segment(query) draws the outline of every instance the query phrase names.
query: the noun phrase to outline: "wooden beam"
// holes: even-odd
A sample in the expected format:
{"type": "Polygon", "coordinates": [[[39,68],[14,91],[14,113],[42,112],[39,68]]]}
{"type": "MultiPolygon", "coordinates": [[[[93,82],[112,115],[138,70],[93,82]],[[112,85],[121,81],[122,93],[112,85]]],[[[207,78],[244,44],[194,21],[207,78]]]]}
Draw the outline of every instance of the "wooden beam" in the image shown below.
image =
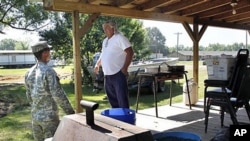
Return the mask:
{"type": "Polygon", "coordinates": [[[209,25],[202,25],[202,27],[200,31],[199,30],[198,35],[196,38],[196,33],[192,30],[188,23],[184,23],[186,22],[182,23],[182,24],[186,30],[188,34],[192,40],[193,42],[200,41],[201,38],[206,30],[208,26],[209,25]]]}
{"type": "Polygon", "coordinates": [[[250,10],[249,12],[238,14],[233,17],[232,17],[225,19],[224,20],[228,22],[235,22],[240,21],[245,19],[249,19],[250,15],[250,10]]]}
{"type": "Polygon", "coordinates": [[[187,32],[192,41],[195,42],[195,39],[194,34],[191,28],[188,23],[184,22],[182,24],[185,29],[187,32]]]}
{"type": "MultiPolygon", "coordinates": [[[[221,19],[220,20],[224,19],[228,17],[235,16],[232,13],[232,7],[229,3],[228,5],[225,5],[221,7],[219,7],[209,11],[202,12],[198,14],[200,19],[204,18],[208,18],[213,16],[213,20],[217,20],[221,19]]],[[[235,9],[237,13],[237,14],[242,13],[249,11],[250,5],[249,6],[249,2],[246,1],[243,1],[239,2],[235,8],[235,9]]]]}
{"type": "Polygon", "coordinates": [[[65,0],[63,1],[75,2],[79,2],[81,0],[65,0]]]}
{"type": "Polygon", "coordinates": [[[133,9],[125,9],[114,7],[109,6],[97,5],[89,4],[81,2],[78,3],[74,2],[67,2],[59,0],[54,0],[53,7],[52,9],[55,11],[59,11],[70,12],[75,10],[80,12],[81,13],[91,14],[96,13],[101,13],[101,15],[110,16],[114,16],[132,18],[142,19],[151,20],[164,21],[180,23],[178,22],[184,22],[191,23],[193,22],[193,18],[191,17],[184,17],[180,16],[163,14],[164,13],[149,12],[141,11],[133,9]]]}
{"type": "Polygon", "coordinates": [[[202,12],[214,9],[215,8],[220,7],[224,5],[230,5],[230,1],[228,0],[216,0],[212,2],[210,1],[208,1],[205,3],[197,5],[195,7],[188,9],[182,10],[181,13],[183,16],[187,16],[197,14],[201,12],[202,12]]]}
{"type": "MultiPolygon", "coordinates": [[[[193,31],[192,29],[188,23],[184,22],[182,24],[186,30],[193,42],[193,77],[196,84],[198,84],[199,80],[199,42],[206,30],[208,26],[206,25],[202,25],[202,27],[199,32],[199,26],[198,24],[194,24],[193,27],[193,31]]],[[[195,90],[194,92],[198,92],[198,85],[196,85],[195,90]]],[[[196,94],[198,98],[198,93],[196,93],[196,94]]]]}
{"type": "Polygon", "coordinates": [[[242,24],[245,25],[243,24],[247,25],[248,24],[249,26],[250,22],[250,15],[249,18],[245,18],[247,19],[240,20],[235,23],[240,24],[242,24]]]}
{"type": "MultiPolygon", "coordinates": [[[[194,82],[197,84],[198,84],[199,80],[199,39],[198,41],[199,35],[199,25],[195,23],[194,25],[193,23],[193,29],[195,41],[193,43],[193,72],[194,82]]],[[[199,85],[195,85],[195,91],[198,98],[198,86],[199,85]]]]}
{"type": "Polygon", "coordinates": [[[85,0],[85,3],[96,4],[100,4],[101,3],[105,4],[110,2],[112,0],[85,0]]]}
{"type": "Polygon", "coordinates": [[[92,26],[94,21],[97,19],[100,14],[99,13],[97,14],[92,14],[84,24],[82,28],[80,28],[79,35],[80,33],[80,38],[84,36],[88,29],[92,26]]]}
{"type": "Polygon", "coordinates": [[[199,32],[198,40],[199,42],[205,32],[208,26],[209,25],[202,25],[202,27],[199,32]]]}
{"type": "MultiPolygon", "coordinates": [[[[223,20],[227,18],[234,17],[235,15],[233,14],[232,13],[232,8],[231,6],[229,11],[225,11],[225,13],[221,13],[215,16],[213,16],[213,20],[223,20]]],[[[246,5],[245,7],[241,6],[243,7],[239,9],[236,8],[236,15],[240,14],[243,13],[248,12],[250,8],[250,5],[246,5]]]]}
{"type": "Polygon", "coordinates": [[[81,65],[81,59],[80,46],[79,29],[79,12],[77,11],[73,11],[72,14],[73,19],[72,17],[73,39],[73,51],[74,69],[74,81],[76,104],[76,113],[79,113],[83,111],[82,106],[81,108],[80,102],[82,98],[82,82],[81,65]]]}
{"type": "Polygon", "coordinates": [[[231,5],[224,5],[226,6],[219,7],[215,9],[207,11],[202,12],[198,14],[200,19],[212,17],[219,15],[228,14],[229,12],[231,16],[232,14],[232,9],[231,5]]]}
{"type": "Polygon", "coordinates": [[[116,0],[116,5],[117,7],[121,7],[125,5],[132,4],[130,3],[134,2],[134,0],[116,0]]]}
{"type": "Polygon", "coordinates": [[[205,20],[201,19],[194,19],[194,22],[200,24],[205,24],[209,26],[213,26],[225,28],[240,29],[246,30],[250,30],[250,26],[249,25],[245,25],[234,23],[230,23],[218,21],[205,20]]]}
{"type": "Polygon", "coordinates": [[[163,0],[158,0],[156,1],[148,1],[147,3],[140,5],[140,8],[138,7],[140,9],[147,11],[153,8],[159,8],[161,6],[170,4],[174,2],[175,1],[177,0],[167,0],[169,1],[163,0]]]}
{"type": "Polygon", "coordinates": [[[181,0],[183,1],[179,3],[175,3],[171,5],[166,6],[162,8],[161,9],[163,13],[168,14],[174,13],[179,10],[186,9],[187,9],[194,6],[207,2],[209,1],[199,0],[181,0]]]}

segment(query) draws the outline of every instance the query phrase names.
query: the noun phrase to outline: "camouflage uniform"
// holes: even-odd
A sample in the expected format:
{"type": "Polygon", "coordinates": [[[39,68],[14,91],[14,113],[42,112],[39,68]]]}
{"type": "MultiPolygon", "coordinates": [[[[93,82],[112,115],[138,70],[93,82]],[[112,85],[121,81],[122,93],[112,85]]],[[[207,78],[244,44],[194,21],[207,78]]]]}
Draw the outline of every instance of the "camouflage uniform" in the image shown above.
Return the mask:
{"type": "Polygon", "coordinates": [[[31,68],[25,75],[25,84],[27,89],[26,94],[31,106],[32,123],[33,133],[35,140],[43,140],[47,138],[53,137],[59,123],[58,107],[57,104],[63,109],[66,114],[73,114],[74,111],[70,103],[67,98],[65,93],[60,84],[59,79],[56,73],[53,68],[49,67],[46,63],[39,62],[31,68]]]}

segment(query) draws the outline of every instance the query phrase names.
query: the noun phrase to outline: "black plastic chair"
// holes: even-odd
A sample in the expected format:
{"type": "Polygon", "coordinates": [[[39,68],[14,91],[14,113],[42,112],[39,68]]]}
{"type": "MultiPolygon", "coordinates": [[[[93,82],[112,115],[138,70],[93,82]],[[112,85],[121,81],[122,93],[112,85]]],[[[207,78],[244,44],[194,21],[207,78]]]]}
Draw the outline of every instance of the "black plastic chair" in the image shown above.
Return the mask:
{"type": "Polygon", "coordinates": [[[232,93],[232,96],[230,97],[230,101],[235,112],[237,112],[239,108],[240,108],[244,107],[248,116],[248,117],[250,121],[250,107],[249,103],[250,99],[250,68],[250,64],[249,64],[245,67],[241,69],[243,69],[242,71],[244,72],[241,78],[240,77],[241,82],[240,83],[234,82],[238,84],[235,85],[239,85],[238,93],[232,93]]]}
{"type": "Polygon", "coordinates": [[[223,125],[224,119],[224,113],[225,111],[229,112],[233,124],[238,124],[238,122],[236,116],[236,112],[237,107],[233,106],[231,101],[231,97],[238,95],[238,93],[240,86],[243,75],[245,72],[247,64],[249,53],[250,52],[246,49],[240,49],[237,54],[234,67],[231,75],[229,80],[208,80],[208,79],[204,81],[205,86],[204,93],[204,103],[205,123],[205,132],[207,132],[207,130],[208,120],[210,107],[213,105],[216,106],[220,106],[221,110],[220,115],[221,113],[221,126],[225,126],[223,125]],[[215,87],[216,89],[209,90],[207,89],[212,87],[213,88],[215,87]]]}
{"type": "Polygon", "coordinates": [[[231,75],[229,79],[230,80],[210,80],[208,79],[204,80],[205,87],[204,92],[204,113],[206,110],[206,99],[210,97],[207,93],[208,92],[208,88],[221,88],[222,90],[222,91],[226,92],[226,90],[230,90],[231,92],[236,77],[237,73],[236,73],[239,66],[246,65],[248,60],[249,54],[249,50],[247,49],[240,49],[237,54],[231,75]]]}

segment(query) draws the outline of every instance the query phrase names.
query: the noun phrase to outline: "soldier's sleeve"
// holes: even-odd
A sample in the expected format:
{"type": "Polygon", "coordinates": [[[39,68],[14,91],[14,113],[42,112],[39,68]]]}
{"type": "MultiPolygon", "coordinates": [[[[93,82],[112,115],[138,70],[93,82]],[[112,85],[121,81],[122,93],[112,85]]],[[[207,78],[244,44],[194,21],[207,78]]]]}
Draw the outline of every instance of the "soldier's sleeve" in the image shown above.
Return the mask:
{"type": "Polygon", "coordinates": [[[25,75],[25,81],[24,79],[25,83],[26,91],[26,96],[28,101],[30,105],[32,105],[32,101],[30,89],[27,79],[29,73],[28,71],[25,75]]]}
{"type": "Polygon", "coordinates": [[[67,97],[65,92],[61,86],[60,81],[59,83],[59,79],[56,73],[53,69],[51,69],[47,71],[46,76],[48,83],[50,91],[54,99],[59,106],[63,109],[66,114],[73,114],[75,113],[74,110],[71,105],[67,97]]]}

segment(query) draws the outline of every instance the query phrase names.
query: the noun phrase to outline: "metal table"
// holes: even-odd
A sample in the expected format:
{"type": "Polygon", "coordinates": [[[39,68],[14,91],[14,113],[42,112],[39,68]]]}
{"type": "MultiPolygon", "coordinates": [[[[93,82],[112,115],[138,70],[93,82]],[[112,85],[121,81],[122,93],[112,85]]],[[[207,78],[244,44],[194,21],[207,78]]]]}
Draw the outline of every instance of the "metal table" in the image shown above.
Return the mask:
{"type": "MultiPolygon", "coordinates": [[[[137,113],[139,100],[141,87],[142,78],[148,77],[148,78],[152,79],[154,89],[153,90],[154,99],[155,107],[156,117],[158,117],[157,97],[156,90],[157,90],[156,85],[157,87],[156,83],[159,81],[166,80],[174,80],[178,79],[183,78],[183,74],[185,76],[185,80],[187,85],[187,91],[189,103],[190,108],[191,110],[191,104],[189,90],[187,75],[187,71],[180,71],[172,72],[169,71],[165,72],[147,72],[139,73],[138,75],[139,79],[138,86],[137,96],[136,105],[136,111],[137,113]]],[[[171,107],[172,99],[172,83],[171,81],[170,94],[170,105],[171,107]]]]}

